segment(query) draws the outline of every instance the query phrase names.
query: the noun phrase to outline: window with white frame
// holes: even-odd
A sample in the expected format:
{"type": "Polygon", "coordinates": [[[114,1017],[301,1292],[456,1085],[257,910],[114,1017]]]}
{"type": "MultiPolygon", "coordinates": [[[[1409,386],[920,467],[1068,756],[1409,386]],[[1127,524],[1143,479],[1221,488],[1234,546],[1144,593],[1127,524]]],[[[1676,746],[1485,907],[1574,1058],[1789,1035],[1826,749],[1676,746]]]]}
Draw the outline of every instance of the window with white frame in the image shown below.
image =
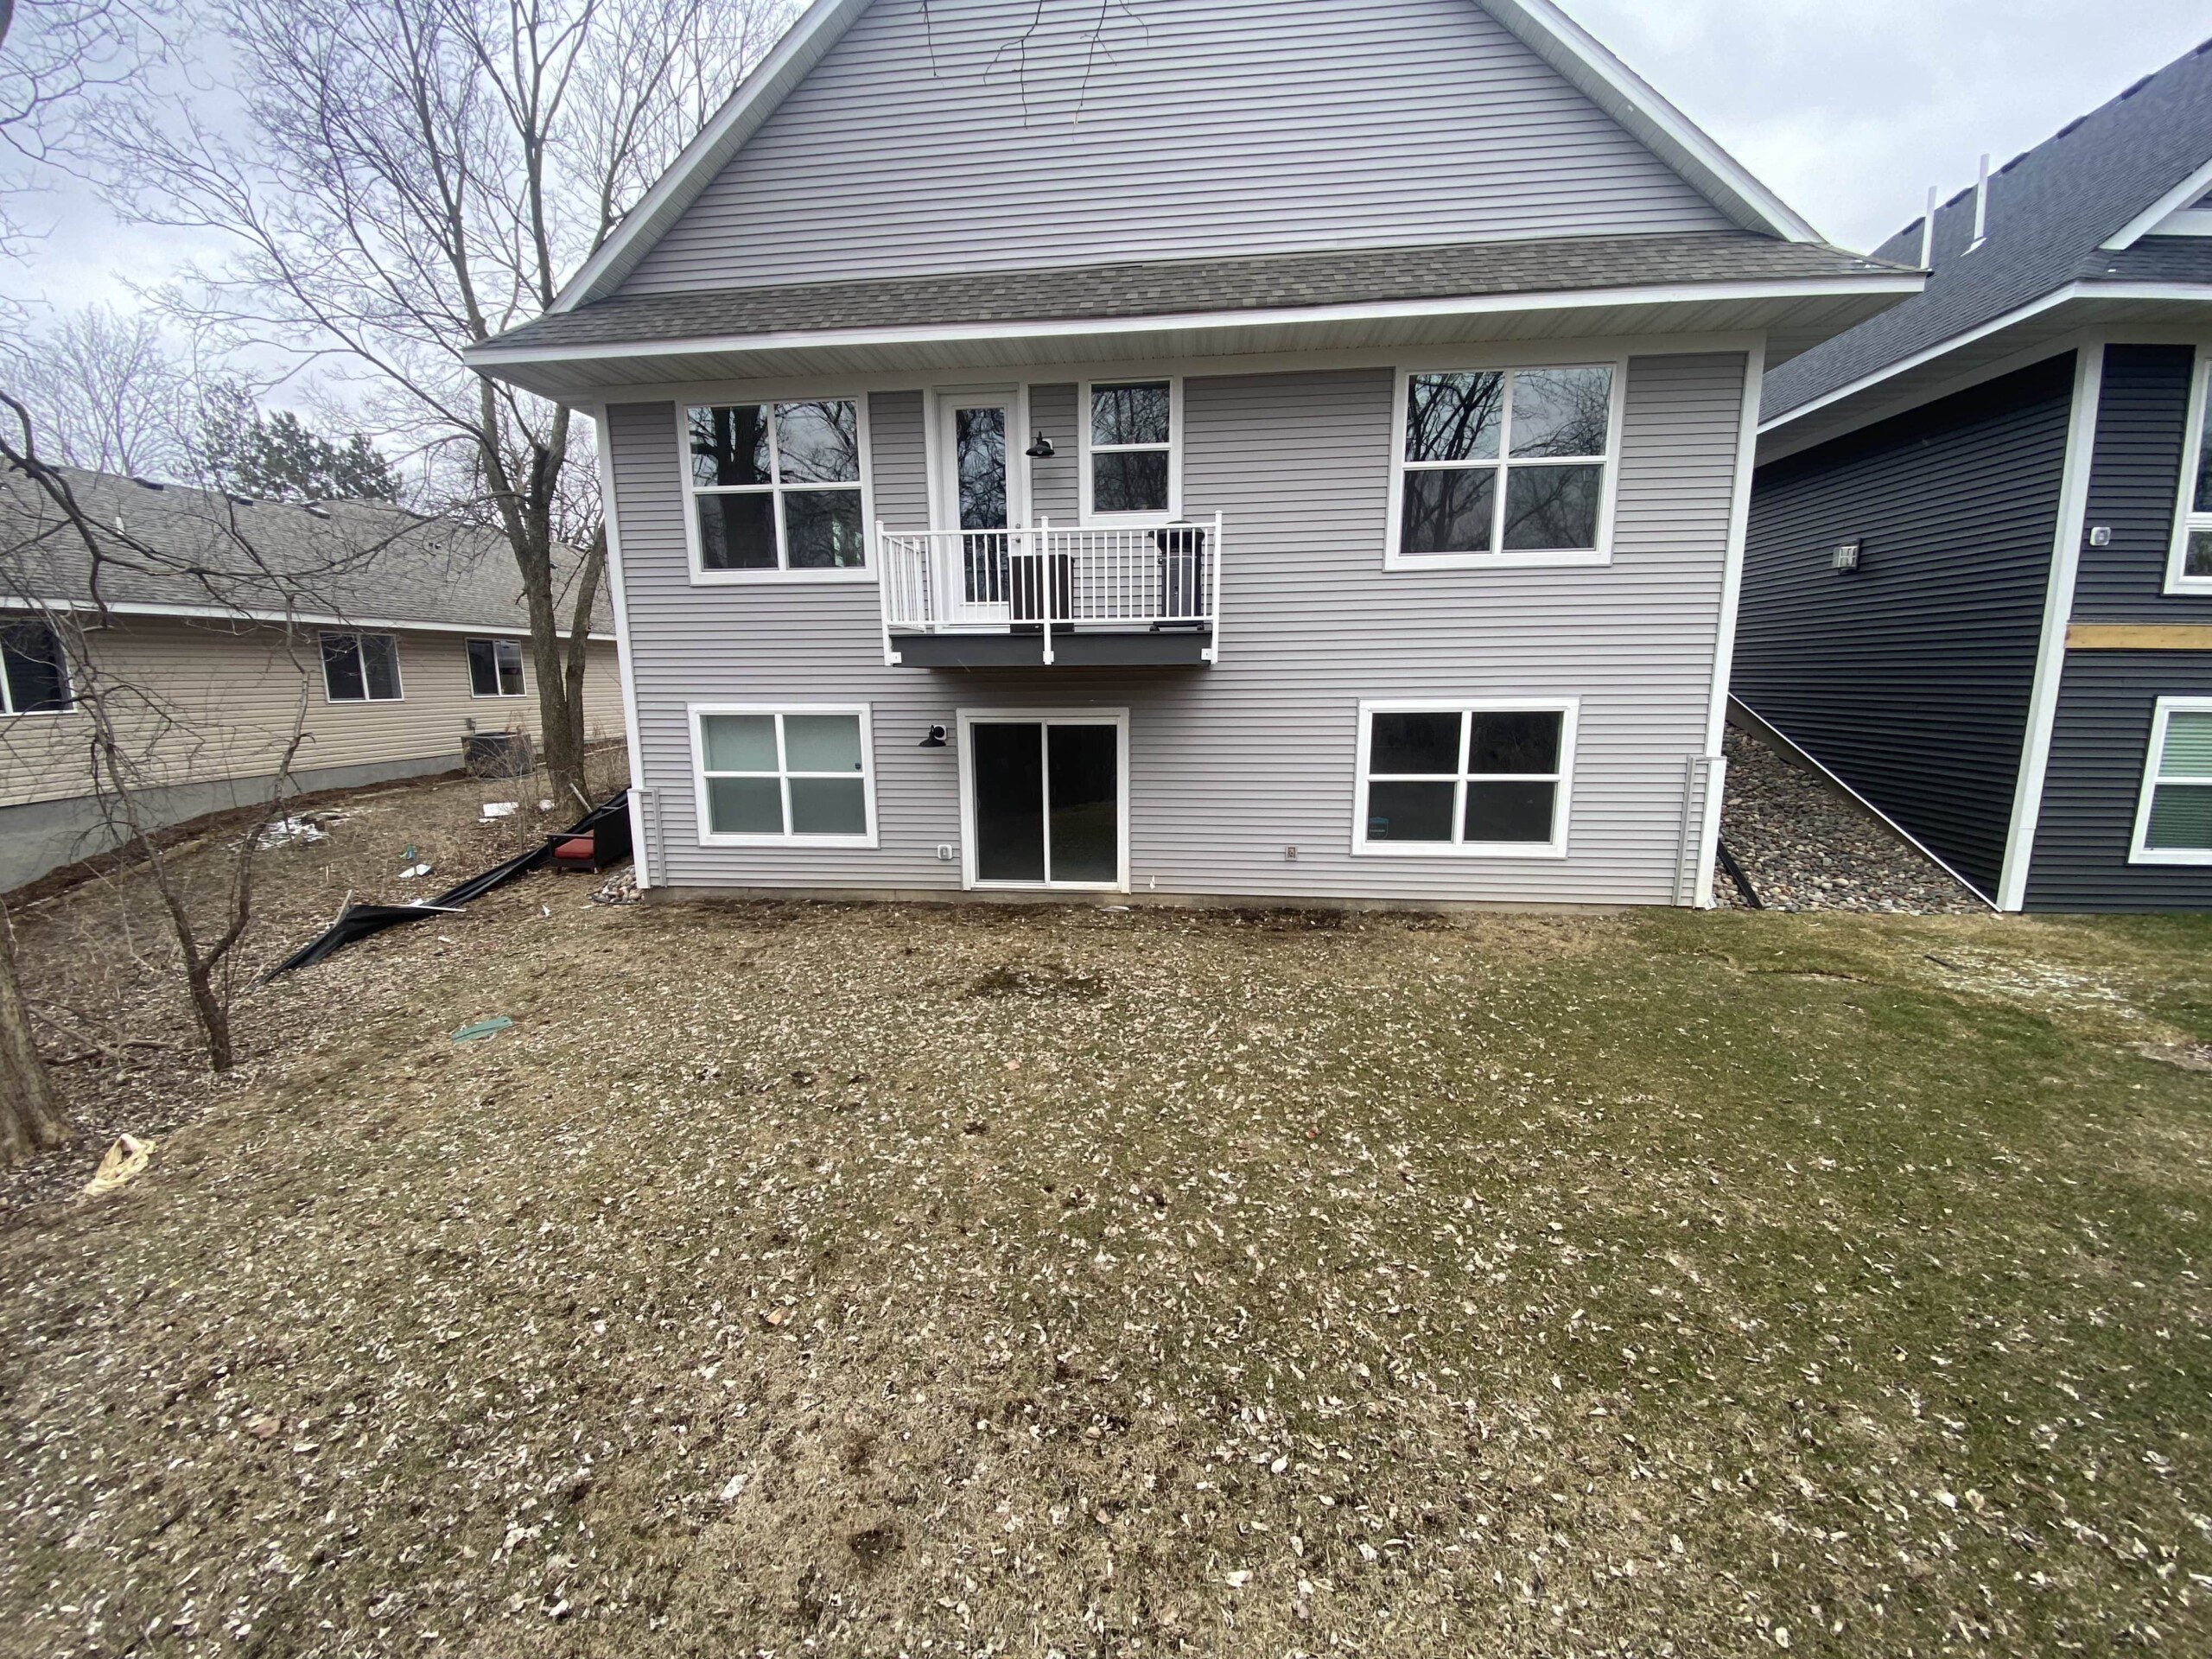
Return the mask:
{"type": "Polygon", "coordinates": [[[709,843],[772,842],[873,845],[873,755],[867,708],[776,708],[718,706],[695,709],[695,749],[702,839],[709,843]]]}
{"type": "Polygon", "coordinates": [[[65,654],[60,639],[50,624],[40,619],[0,622],[0,717],[66,712],[72,705],[72,692],[65,654]]]}
{"type": "Polygon", "coordinates": [[[1576,709],[1573,702],[1503,704],[1439,702],[1371,702],[1362,704],[1356,852],[1379,854],[1557,855],[1563,853],[1576,709]]]}
{"type": "Polygon", "coordinates": [[[524,696],[525,690],[521,643],[510,639],[472,638],[465,641],[473,696],[480,698],[524,696]]]}
{"type": "Polygon", "coordinates": [[[1618,423],[1616,407],[1619,375],[1614,365],[1408,372],[1402,377],[1390,548],[1393,562],[1413,564],[1489,560],[1503,563],[1599,557],[1605,549],[1618,423]]]}
{"type": "Polygon", "coordinates": [[[2194,375],[2182,482],[2167,587],[2174,592],[2212,592],[2212,352],[2199,351],[2194,375]]]}
{"type": "Polygon", "coordinates": [[[696,564],[702,574],[862,572],[867,564],[861,404],[849,398],[702,406],[688,410],[686,475],[691,505],[696,564]]]}
{"type": "Polygon", "coordinates": [[[1084,431],[1084,512],[1088,518],[1168,520],[1180,513],[1180,388],[1177,380],[1158,379],[1090,383],[1086,389],[1089,407],[1084,431]]]}
{"type": "Polygon", "coordinates": [[[2133,862],[2212,864],[2212,698],[2162,698],[2157,705],[2132,854],[2133,862]]]}
{"type": "Polygon", "coordinates": [[[398,701],[403,699],[396,636],[387,633],[324,632],[321,636],[321,650],[327,699],[332,702],[398,701]]]}

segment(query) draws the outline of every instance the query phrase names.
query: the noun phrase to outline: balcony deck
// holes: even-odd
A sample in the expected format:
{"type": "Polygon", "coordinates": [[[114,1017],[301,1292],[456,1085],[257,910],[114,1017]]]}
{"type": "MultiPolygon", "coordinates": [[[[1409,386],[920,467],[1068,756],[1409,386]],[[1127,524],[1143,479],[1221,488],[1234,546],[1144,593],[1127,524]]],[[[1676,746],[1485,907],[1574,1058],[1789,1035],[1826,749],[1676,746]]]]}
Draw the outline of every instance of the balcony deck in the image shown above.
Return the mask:
{"type": "Polygon", "coordinates": [[[903,532],[876,526],[887,662],[931,668],[1200,665],[1216,661],[1224,524],[1218,516],[1210,521],[1135,529],[1064,529],[1050,525],[988,531],[903,532]]]}

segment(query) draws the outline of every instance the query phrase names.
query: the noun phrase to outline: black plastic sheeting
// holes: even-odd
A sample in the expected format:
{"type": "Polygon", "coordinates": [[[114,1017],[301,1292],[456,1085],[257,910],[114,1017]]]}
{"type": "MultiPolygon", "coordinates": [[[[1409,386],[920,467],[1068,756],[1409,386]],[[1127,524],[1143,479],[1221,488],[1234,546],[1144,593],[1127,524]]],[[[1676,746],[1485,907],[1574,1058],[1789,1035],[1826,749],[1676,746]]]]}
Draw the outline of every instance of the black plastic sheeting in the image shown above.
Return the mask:
{"type": "Polygon", "coordinates": [[[355,943],[395,927],[458,909],[550,862],[557,842],[589,833],[601,838],[602,849],[618,859],[631,850],[627,789],[617,792],[569,830],[546,837],[540,846],[480,874],[430,899],[406,906],[350,905],[328,931],[270,969],[264,978],[270,980],[321,962],[355,943]]]}

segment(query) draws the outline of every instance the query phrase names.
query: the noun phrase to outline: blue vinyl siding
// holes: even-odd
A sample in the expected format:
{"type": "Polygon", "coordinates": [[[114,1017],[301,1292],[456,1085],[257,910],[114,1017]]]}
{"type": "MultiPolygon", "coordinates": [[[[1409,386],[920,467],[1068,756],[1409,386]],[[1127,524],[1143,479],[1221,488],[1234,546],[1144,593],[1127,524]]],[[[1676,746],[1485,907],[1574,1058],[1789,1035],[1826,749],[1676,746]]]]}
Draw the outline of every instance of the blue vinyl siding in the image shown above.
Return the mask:
{"type": "Polygon", "coordinates": [[[2184,345],[2133,346],[2115,344],[2107,348],[2086,524],[2111,529],[2110,545],[2082,549],[2072,615],[2075,621],[2212,621],[2212,594],[2166,594],[2164,590],[2182,483],[2188,396],[2194,369],[2194,348],[2184,345]]]}
{"type": "Polygon", "coordinates": [[[1735,695],[1918,838],[1989,896],[1998,889],[2025,731],[2061,490],[2075,360],[2069,353],[1761,467],[1755,481],[1733,684],[1735,695]],[[1853,539],[1865,543],[1863,569],[1847,575],[1830,568],[1834,546],[1853,539]]]}
{"type": "Polygon", "coordinates": [[[2212,696],[2212,653],[2182,652],[2070,652],[2063,676],[2025,905],[2030,911],[2136,912],[2212,907],[2212,866],[2134,865],[2128,861],[2156,703],[2161,696],[2212,696]]]}

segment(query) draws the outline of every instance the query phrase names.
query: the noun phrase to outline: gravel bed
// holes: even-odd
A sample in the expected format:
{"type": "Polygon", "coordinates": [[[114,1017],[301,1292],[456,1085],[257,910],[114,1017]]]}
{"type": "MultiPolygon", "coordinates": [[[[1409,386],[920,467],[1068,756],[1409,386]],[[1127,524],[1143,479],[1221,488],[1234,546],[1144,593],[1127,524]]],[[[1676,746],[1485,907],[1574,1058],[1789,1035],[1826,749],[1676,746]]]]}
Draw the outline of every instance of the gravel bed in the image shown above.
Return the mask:
{"type": "MultiPolygon", "coordinates": [[[[1726,734],[1728,779],[1721,834],[1767,908],[1785,911],[1834,910],[1918,914],[1987,912],[1988,907],[1966,887],[1878,818],[1768,745],[1733,728],[1726,734]]],[[[1723,907],[1745,907],[1741,896],[1724,869],[1716,875],[1715,895],[1723,907]]]]}

